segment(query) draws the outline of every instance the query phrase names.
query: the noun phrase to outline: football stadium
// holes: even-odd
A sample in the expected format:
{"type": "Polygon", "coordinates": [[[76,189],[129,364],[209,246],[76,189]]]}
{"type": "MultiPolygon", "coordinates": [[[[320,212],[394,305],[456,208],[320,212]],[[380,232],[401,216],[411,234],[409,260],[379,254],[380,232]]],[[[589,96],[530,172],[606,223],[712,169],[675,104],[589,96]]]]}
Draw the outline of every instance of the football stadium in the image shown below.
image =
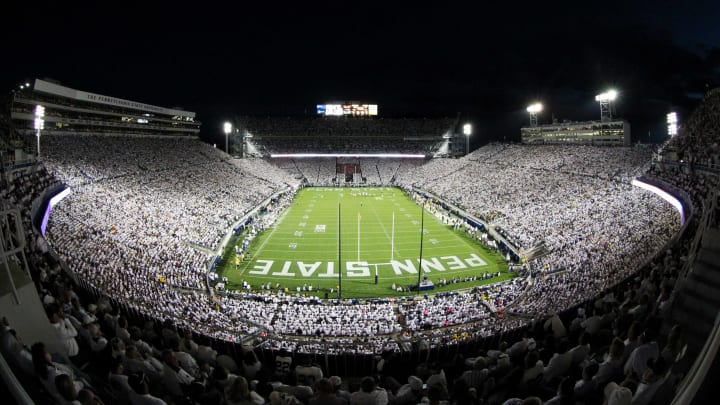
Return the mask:
{"type": "Polygon", "coordinates": [[[3,368],[36,403],[67,403],[68,396],[99,396],[107,403],[138,403],[140,395],[171,403],[229,403],[236,390],[252,391],[256,403],[311,403],[324,394],[351,403],[414,404],[430,397],[462,403],[506,403],[508,399],[533,397],[541,402],[564,394],[589,404],[602,403],[604,397],[646,397],[642,403],[685,403],[682,396],[704,380],[718,346],[718,251],[717,206],[720,91],[711,89],[673,137],[661,146],[629,143],[629,124],[606,114],[617,93],[601,93],[599,121],[544,126],[537,123],[538,105],[528,107],[531,126],[522,129],[523,143],[492,142],[470,151],[471,125],[454,118],[382,117],[382,105],[356,102],[317,105],[317,115],[290,118],[239,116],[223,124],[226,145],[209,145],[197,137],[203,123],[193,112],[81,90],[38,78],[14,92],[10,117],[2,119],[2,166],[3,368]]]}

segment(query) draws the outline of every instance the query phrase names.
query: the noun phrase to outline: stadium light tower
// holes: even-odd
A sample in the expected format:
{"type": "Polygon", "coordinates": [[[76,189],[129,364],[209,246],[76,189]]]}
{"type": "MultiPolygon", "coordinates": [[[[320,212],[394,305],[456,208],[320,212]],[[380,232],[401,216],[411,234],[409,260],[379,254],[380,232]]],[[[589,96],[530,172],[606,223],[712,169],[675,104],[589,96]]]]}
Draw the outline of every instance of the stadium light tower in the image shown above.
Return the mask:
{"type": "Polygon", "coordinates": [[[463,133],[466,137],[466,154],[470,153],[469,152],[469,138],[472,133],[472,125],[468,123],[467,123],[463,125],[463,133]]]}
{"type": "Polygon", "coordinates": [[[229,122],[225,122],[223,126],[225,135],[225,149],[226,153],[229,153],[228,146],[228,139],[229,135],[232,131],[232,124],[229,122]]]}
{"type": "Polygon", "coordinates": [[[44,106],[40,105],[36,105],[35,112],[34,129],[38,130],[37,131],[37,155],[38,161],[40,158],[40,144],[41,130],[44,129],[44,122],[45,110],[44,106]]]}
{"type": "Polygon", "coordinates": [[[537,117],[538,113],[542,111],[543,107],[544,106],[540,103],[535,103],[527,107],[527,112],[529,113],[530,119],[530,126],[533,127],[537,127],[537,117]]]}
{"type": "Polygon", "coordinates": [[[610,121],[612,118],[612,104],[617,97],[618,93],[615,89],[611,89],[603,93],[596,95],[595,99],[600,105],[601,117],[601,121],[610,121]]]}

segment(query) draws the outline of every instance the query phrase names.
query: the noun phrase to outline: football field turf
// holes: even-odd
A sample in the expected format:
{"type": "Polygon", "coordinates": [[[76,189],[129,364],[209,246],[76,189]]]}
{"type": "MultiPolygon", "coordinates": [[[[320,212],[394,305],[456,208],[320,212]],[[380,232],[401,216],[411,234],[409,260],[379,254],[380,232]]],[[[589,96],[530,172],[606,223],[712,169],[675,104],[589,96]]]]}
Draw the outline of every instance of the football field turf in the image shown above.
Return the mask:
{"type": "Polygon", "coordinates": [[[409,295],[417,292],[397,292],[397,288],[416,286],[419,276],[434,282],[435,288],[431,293],[458,289],[512,278],[502,257],[448,225],[428,210],[422,215],[422,208],[403,191],[396,188],[317,188],[300,189],[286,212],[282,213],[276,223],[253,240],[243,260],[237,264],[233,249],[228,249],[221,263],[219,274],[228,279],[227,290],[239,290],[244,280],[256,291],[269,283],[273,290],[279,287],[295,294],[299,286],[301,294],[332,298],[337,298],[338,276],[342,272],[342,298],[364,298],[409,295]],[[502,273],[490,279],[482,280],[483,273],[502,273]],[[421,224],[423,220],[422,253],[422,266],[420,264],[421,224]],[[476,281],[464,281],[476,275],[476,281]],[[448,286],[439,286],[445,279],[448,286]],[[338,265],[338,255],[343,265],[338,265]],[[462,282],[451,283],[454,279],[462,282]]]}

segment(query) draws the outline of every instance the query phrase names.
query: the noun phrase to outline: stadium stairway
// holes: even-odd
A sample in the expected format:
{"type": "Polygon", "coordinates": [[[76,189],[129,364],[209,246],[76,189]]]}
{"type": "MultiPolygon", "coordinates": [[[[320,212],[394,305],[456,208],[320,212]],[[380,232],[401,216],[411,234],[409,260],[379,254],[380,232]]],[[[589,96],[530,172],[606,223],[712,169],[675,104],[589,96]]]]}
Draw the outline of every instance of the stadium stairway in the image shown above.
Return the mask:
{"type": "Polygon", "coordinates": [[[711,228],[706,230],[692,270],[688,275],[680,290],[672,316],[682,327],[683,338],[687,344],[687,352],[684,358],[688,361],[694,361],[705,344],[720,309],[720,228],[711,228]]]}
{"type": "MultiPolygon", "coordinates": [[[[692,292],[705,298],[712,297],[707,303],[715,303],[714,307],[707,310],[715,315],[713,318],[720,312],[720,305],[716,305],[720,299],[720,228],[715,227],[707,230],[704,235],[701,248],[696,260],[694,271],[700,270],[699,274],[703,278],[698,280],[703,286],[692,292]]],[[[720,355],[716,355],[713,362],[705,378],[692,403],[696,404],[717,403],[717,399],[720,394],[720,386],[717,382],[720,375],[720,355]]],[[[690,346],[688,343],[688,353],[690,346]]]]}

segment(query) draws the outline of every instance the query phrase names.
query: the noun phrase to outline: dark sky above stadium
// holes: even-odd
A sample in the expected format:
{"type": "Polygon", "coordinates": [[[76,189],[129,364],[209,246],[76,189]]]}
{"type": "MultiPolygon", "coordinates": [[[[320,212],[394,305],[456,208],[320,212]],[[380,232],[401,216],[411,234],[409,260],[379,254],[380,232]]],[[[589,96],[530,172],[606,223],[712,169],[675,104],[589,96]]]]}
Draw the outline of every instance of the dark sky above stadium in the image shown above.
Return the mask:
{"type": "Polygon", "coordinates": [[[492,139],[519,139],[519,127],[527,123],[526,106],[537,99],[546,105],[540,122],[549,122],[552,118],[576,120],[597,119],[600,110],[593,97],[613,85],[621,94],[616,107],[618,114],[631,120],[634,140],[661,139],[665,114],[675,108],[684,116],[695,105],[707,87],[720,85],[720,2],[638,1],[604,1],[516,2],[382,2],[235,2],[232,6],[207,2],[129,5],[117,2],[97,2],[79,6],[63,2],[43,6],[32,2],[15,2],[6,8],[3,41],[2,87],[8,91],[26,79],[49,77],[77,89],[169,107],[179,106],[199,113],[205,140],[221,139],[221,121],[232,115],[260,114],[274,116],[313,114],[315,104],[333,100],[354,100],[378,103],[381,116],[460,116],[475,123],[474,146],[492,139]]]}

